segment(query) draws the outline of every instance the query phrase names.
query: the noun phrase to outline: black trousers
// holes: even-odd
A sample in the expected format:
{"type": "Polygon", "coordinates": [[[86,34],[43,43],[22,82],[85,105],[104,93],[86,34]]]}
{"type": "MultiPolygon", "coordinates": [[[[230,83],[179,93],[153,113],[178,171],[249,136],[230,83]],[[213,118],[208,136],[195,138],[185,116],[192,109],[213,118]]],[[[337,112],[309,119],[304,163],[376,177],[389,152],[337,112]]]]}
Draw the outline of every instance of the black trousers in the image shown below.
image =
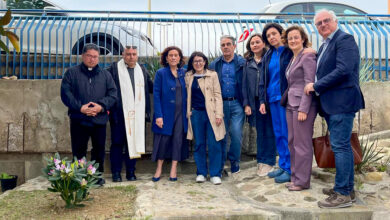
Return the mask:
{"type": "Polygon", "coordinates": [[[91,160],[95,160],[99,165],[98,170],[103,173],[104,171],[105,146],[106,134],[106,125],[100,125],[94,124],[90,126],[83,125],[79,121],[71,119],[70,123],[70,127],[71,141],[73,157],[80,159],[86,157],[89,138],[91,138],[92,144],[91,156],[91,160]]]}
{"type": "Polygon", "coordinates": [[[111,132],[111,142],[112,142],[110,150],[110,155],[111,169],[112,173],[120,173],[122,169],[122,164],[124,160],[125,162],[127,175],[128,175],[135,172],[136,159],[130,159],[128,149],[127,142],[125,125],[123,120],[119,120],[118,122],[114,123],[115,122],[110,122],[111,132]]]}

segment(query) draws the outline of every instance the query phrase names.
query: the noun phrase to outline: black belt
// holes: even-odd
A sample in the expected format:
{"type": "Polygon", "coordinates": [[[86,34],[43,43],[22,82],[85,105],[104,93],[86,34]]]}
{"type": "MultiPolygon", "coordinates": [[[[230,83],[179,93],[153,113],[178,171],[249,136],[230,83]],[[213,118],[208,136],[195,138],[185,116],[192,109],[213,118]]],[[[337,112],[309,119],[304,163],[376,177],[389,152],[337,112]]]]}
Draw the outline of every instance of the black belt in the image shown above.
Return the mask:
{"type": "Polygon", "coordinates": [[[225,97],[224,96],[223,101],[232,101],[237,99],[234,97],[225,97]]]}

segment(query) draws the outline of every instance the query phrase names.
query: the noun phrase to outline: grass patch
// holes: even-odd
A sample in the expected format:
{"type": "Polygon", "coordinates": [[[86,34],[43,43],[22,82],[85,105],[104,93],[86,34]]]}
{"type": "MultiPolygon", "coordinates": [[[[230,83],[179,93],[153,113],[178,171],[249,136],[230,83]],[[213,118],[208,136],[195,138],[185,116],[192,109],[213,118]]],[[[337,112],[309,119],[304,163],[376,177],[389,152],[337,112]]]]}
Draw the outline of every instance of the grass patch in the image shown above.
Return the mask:
{"type": "Polygon", "coordinates": [[[323,171],[326,172],[334,174],[336,174],[336,168],[323,168],[323,171]]]}
{"type": "Polygon", "coordinates": [[[198,209],[205,209],[210,210],[214,209],[214,207],[206,206],[199,206],[198,209]]]}
{"type": "Polygon", "coordinates": [[[208,195],[210,199],[213,199],[217,197],[217,196],[209,194],[210,195],[208,195]]]}
{"type": "Polygon", "coordinates": [[[192,196],[200,195],[201,194],[205,194],[203,192],[197,191],[187,191],[186,193],[192,196]]]}
{"type": "Polygon", "coordinates": [[[113,189],[128,193],[136,193],[136,187],[132,185],[129,185],[125,186],[118,186],[112,187],[113,189]]]}
{"type": "Polygon", "coordinates": [[[0,201],[0,217],[7,219],[104,219],[121,218],[130,219],[134,214],[134,202],[136,198],[136,186],[120,186],[109,188],[104,188],[92,189],[90,192],[90,200],[83,203],[85,207],[77,207],[73,209],[65,209],[65,203],[59,196],[59,194],[41,190],[28,192],[22,191],[12,191],[0,201]]]}

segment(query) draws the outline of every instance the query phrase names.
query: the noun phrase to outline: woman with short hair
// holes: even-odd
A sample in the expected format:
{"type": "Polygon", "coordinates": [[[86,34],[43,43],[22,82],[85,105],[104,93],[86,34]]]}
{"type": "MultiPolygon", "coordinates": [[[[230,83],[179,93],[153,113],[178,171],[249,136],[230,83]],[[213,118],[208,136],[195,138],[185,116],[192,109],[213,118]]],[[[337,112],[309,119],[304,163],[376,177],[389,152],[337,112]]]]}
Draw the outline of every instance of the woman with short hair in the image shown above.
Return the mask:
{"type": "Polygon", "coordinates": [[[201,183],[206,181],[209,167],[210,180],[213,184],[217,185],[221,184],[221,169],[222,150],[221,141],[225,136],[225,127],[223,119],[223,103],[221,94],[221,90],[217,73],[208,69],[208,58],[201,52],[193,52],[189,59],[187,72],[185,78],[187,90],[187,103],[188,131],[187,138],[191,140],[195,139],[194,157],[197,168],[197,173],[196,182],[201,183]],[[208,149],[209,166],[207,165],[207,147],[208,149]]]}

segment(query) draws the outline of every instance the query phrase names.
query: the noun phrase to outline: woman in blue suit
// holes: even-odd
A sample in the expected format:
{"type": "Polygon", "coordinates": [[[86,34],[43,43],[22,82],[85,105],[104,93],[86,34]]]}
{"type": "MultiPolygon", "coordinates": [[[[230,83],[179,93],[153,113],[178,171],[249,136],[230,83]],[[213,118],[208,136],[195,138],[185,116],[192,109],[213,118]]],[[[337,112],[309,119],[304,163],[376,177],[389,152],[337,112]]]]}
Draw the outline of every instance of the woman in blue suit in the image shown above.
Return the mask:
{"type": "MultiPolygon", "coordinates": [[[[280,102],[282,95],[287,88],[287,80],[285,75],[285,71],[293,55],[292,51],[284,46],[281,38],[283,30],[282,26],[276,23],[269,23],[264,27],[262,35],[265,44],[270,48],[264,56],[263,59],[263,74],[259,86],[260,111],[263,115],[267,113],[271,115],[276,147],[279,155],[279,167],[280,168],[268,173],[269,178],[275,178],[275,182],[278,183],[290,182],[290,177],[291,173],[290,166],[290,153],[288,147],[288,136],[286,116],[286,112],[284,107],[280,105],[280,102]],[[266,103],[268,106],[270,111],[266,111],[266,103]]],[[[268,148],[269,153],[273,153],[276,148],[270,147],[268,148]]]]}
{"type": "Polygon", "coordinates": [[[159,181],[162,171],[162,166],[165,159],[172,160],[169,181],[177,181],[177,163],[188,158],[188,147],[186,139],[187,127],[186,109],[187,101],[186,103],[187,96],[184,77],[186,71],[182,68],[184,61],[182,51],[177,47],[171,46],[162,51],[160,62],[164,67],[160,69],[156,72],[153,91],[154,103],[154,114],[152,128],[154,135],[154,145],[152,157],[152,161],[157,161],[157,169],[151,181],[159,181]]]}

